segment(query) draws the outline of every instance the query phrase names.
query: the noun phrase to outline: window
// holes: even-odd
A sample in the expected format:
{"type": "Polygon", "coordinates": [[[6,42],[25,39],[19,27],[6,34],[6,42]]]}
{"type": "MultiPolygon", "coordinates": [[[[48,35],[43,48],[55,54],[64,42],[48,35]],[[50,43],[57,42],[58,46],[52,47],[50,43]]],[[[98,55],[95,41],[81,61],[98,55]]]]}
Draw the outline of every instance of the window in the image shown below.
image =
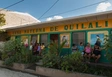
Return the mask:
{"type": "Polygon", "coordinates": [[[81,44],[79,43],[82,42],[85,44],[85,32],[74,32],[73,35],[73,43],[77,45],[81,44]]]}
{"type": "Polygon", "coordinates": [[[36,44],[38,40],[38,36],[36,35],[32,35],[31,38],[31,42],[34,46],[35,42],[36,44]]]}
{"type": "Polygon", "coordinates": [[[46,46],[48,43],[48,35],[46,34],[42,34],[41,37],[41,41],[40,39],[41,42],[39,43],[44,43],[46,46]]]}

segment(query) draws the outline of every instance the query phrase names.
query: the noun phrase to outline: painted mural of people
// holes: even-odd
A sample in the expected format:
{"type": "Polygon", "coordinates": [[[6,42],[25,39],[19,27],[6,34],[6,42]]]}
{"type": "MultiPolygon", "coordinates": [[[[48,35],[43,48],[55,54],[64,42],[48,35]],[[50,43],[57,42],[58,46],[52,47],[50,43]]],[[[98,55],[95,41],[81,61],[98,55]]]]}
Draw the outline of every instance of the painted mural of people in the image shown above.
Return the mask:
{"type": "Polygon", "coordinates": [[[69,46],[68,39],[68,37],[64,35],[62,38],[62,42],[65,42],[66,40],[65,46],[69,46]]]}
{"type": "Polygon", "coordinates": [[[97,38],[96,43],[98,46],[101,46],[101,42],[102,42],[99,36],[100,35],[96,35],[97,38]]]}
{"type": "Polygon", "coordinates": [[[25,39],[24,43],[25,47],[28,47],[28,39],[25,39]]]}

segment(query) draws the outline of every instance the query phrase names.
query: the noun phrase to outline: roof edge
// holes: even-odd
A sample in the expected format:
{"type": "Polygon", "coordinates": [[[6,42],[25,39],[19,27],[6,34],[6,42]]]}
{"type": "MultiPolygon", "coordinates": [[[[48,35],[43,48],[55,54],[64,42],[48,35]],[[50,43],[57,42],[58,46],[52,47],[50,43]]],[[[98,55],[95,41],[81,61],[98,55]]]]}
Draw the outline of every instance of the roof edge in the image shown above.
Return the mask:
{"type": "Polygon", "coordinates": [[[40,25],[50,23],[56,22],[69,20],[76,19],[85,18],[86,17],[97,16],[105,14],[109,14],[112,13],[112,10],[109,11],[101,12],[88,14],[84,15],[83,15],[72,17],[60,19],[49,21],[42,22],[38,23],[28,24],[20,26],[16,26],[7,28],[3,28],[6,30],[14,29],[21,28],[25,27],[23,28],[32,26],[36,25],[40,25]]]}

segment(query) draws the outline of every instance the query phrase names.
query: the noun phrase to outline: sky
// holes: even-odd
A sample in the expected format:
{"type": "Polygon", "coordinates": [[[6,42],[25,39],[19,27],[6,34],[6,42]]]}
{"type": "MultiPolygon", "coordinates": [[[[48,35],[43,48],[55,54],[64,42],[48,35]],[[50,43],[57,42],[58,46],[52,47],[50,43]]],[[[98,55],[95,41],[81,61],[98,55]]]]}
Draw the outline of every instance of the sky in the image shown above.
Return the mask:
{"type": "MultiPolygon", "coordinates": [[[[36,18],[40,21],[49,21],[57,19],[67,18],[70,17],[83,15],[88,14],[99,12],[107,11],[112,10],[112,0],[59,0],[45,15],[41,18],[39,17],[43,15],[42,14],[46,12],[57,0],[24,0],[24,1],[11,7],[7,8],[8,10],[21,12],[30,14],[36,18]],[[84,8],[80,9],[65,13],[61,14],[58,13],[60,13],[68,11],[79,8],[86,6],[88,5],[92,5],[93,6],[91,6],[84,8]],[[91,4],[96,4],[94,5],[93,5],[91,4]],[[100,3],[97,2],[102,2],[100,3]],[[99,3],[97,4],[94,3],[99,3]]],[[[19,1],[22,1],[20,0],[0,0],[0,8],[4,8],[10,5],[19,1]]]]}

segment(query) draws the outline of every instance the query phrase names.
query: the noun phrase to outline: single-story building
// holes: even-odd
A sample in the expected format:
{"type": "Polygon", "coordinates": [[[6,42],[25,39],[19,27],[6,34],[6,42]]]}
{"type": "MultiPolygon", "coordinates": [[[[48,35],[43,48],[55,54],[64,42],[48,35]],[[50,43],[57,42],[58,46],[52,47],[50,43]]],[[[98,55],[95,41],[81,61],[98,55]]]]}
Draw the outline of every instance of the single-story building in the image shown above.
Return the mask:
{"type": "MultiPolygon", "coordinates": [[[[2,28],[6,30],[11,37],[12,39],[19,38],[25,43],[27,42],[30,46],[30,43],[35,43],[37,41],[39,43],[45,43],[46,46],[51,40],[54,41],[59,44],[62,43],[63,39],[67,39],[67,42],[63,49],[63,51],[62,55],[71,53],[71,48],[73,43],[74,44],[79,45],[80,42],[83,42],[85,45],[88,41],[92,46],[95,44],[97,37],[95,36],[99,36],[102,41],[101,45],[103,45],[103,40],[105,36],[112,33],[112,11],[108,11],[104,12],[96,13],[92,14],[84,15],[73,17],[62,19],[50,21],[38,23],[24,25],[15,27],[12,27],[2,28]]],[[[102,56],[100,61],[103,62],[107,62],[107,61],[105,57],[105,53],[106,52],[102,51],[102,56]]]]}

